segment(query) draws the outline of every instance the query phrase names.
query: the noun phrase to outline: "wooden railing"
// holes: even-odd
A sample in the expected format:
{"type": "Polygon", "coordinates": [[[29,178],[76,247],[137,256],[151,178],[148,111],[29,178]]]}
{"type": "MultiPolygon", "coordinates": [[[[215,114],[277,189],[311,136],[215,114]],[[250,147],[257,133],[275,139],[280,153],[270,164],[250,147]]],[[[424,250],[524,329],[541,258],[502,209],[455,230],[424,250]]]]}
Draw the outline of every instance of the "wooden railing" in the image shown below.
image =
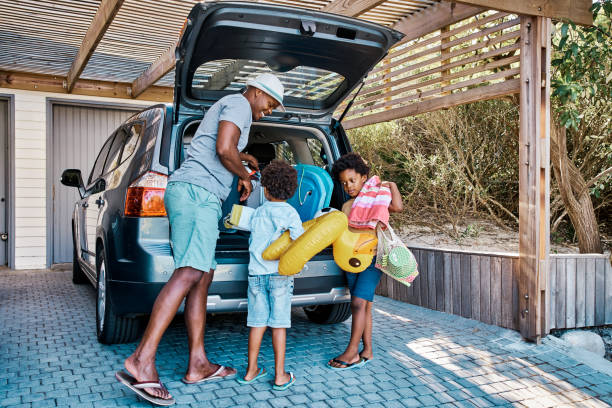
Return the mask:
{"type": "MultiPolygon", "coordinates": [[[[518,330],[519,303],[518,276],[518,253],[491,253],[411,247],[419,265],[420,274],[411,287],[407,287],[384,275],[377,289],[377,294],[416,305],[477,320],[506,328],[518,330]]],[[[551,254],[550,269],[548,276],[549,303],[547,319],[548,328],[572,328],[612,324],[612,267],[606,255],[590,254],[586,255],[576,254],[551,254]]]]}

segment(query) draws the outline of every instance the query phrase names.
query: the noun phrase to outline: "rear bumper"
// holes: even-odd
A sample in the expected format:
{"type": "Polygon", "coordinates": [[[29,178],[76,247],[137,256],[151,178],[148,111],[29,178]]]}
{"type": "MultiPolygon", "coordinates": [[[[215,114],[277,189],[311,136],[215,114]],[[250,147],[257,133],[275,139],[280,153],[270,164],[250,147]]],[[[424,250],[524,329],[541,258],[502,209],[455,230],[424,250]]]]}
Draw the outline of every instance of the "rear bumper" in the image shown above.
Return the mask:
{"type": "MultiPolygon", "coordinates": [[[[110,281],[108,287],[108,294],[113,305],[115,312],[120,315],[132,315],[149,314],[156,299],[164,284],[160,283],[138,283],[132,282],[110,281]]],[[[326,277],[328,279],[316,278],[296,278],[294,292],[292,299],[292,306],[305,306],[323,304],[344,303],[350,301],[350,293],[340,278],[326,277]],[[316,286],[336,284],[328,290],[315,291],[307,288],[314,284],[316,279],[316,286]]],[[[213,280],[207,301],[207,312],[231,312],[247,310],[246,282],[233,282],[234,286],[242,288],[240,296],[226,296],[221,292],[225,292],[223,285],[217,285],[213,280]]],[[[184,302],[178,311],[183,312],[184,302]]]]}

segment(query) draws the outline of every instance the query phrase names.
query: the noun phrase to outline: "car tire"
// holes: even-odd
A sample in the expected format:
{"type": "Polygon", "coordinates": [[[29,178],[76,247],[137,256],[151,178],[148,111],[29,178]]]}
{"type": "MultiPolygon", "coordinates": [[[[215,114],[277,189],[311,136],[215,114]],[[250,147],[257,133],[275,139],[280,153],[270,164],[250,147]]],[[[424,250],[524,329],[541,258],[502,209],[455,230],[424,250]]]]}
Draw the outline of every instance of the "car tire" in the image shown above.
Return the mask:
{"type": "Polygon", "coordinates": [[[105,258],[104,248],[100,248],[96,258],[97,272],[96,311],[96,328],[98,341],[103,344],[109,344],[126,343],[134,341],[140,336],[141,330],[141,320],[138,318],[133,318],[117,315],[113,309],[112,304],[109,300],[108,285],[109,278],[107,264],[105,258]]]}
{"type": "Polygon", "coordinates": [[[72,280],[73,284],[83,284],[88,282],[88,280],[78,261],[76,246],[73,244],[73,257],[72,276],[72,280]]]}
{"type": "Polygon", "coordinates": [[[310,321],[320,324],[332,324],[344,322],[351,316],[351,302],[343,303],[311,306],[309,307],[304,307],[304,311],[310,321]]]}

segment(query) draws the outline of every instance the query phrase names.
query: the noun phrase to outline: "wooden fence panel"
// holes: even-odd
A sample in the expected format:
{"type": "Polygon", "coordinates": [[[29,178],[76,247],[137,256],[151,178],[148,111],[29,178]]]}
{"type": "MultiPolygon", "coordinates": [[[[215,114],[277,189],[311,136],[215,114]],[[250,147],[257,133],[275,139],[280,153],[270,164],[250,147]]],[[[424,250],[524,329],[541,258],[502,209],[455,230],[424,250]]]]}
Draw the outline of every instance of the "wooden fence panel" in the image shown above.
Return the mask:
{"type": "MultiPolygon", "coordinates": [[[[519,319],[518,254],[469,253],[464,251],[444,251],[422,248],[411,248],[419,263],[420,274],[409,288],[383,274],[376,293],[413,304],[470,318],[508,328],[519,330],[519,319]]],[[[605,255],[564,255],[551,254],[550,259],[550,269],[546,288],[549,294],[549,328],[574,328],[612,324],[612,266],[605,255]]]]}

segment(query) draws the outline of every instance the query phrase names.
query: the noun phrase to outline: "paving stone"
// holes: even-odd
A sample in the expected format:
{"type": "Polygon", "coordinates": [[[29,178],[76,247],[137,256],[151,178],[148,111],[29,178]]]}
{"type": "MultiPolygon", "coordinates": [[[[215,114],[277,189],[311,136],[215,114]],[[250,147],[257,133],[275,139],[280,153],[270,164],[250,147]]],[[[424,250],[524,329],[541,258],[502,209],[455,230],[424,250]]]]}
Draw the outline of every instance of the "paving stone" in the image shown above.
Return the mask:
{"type": "MultiPolygon", "coordinates": [[[[241,407],[273,408],[286,406],[316,408],[360,406],[393,408],[431,406],[443,407],[538,406],[591,406],[602,407],[612,405],[612,377],[603,374],[544,343],[538,346],[522,343],[518,334],[508,330],[376,296],[374,317],[376,357],[365,367],[335,373],[324,366],[329,358],[342,352],[350,335],[350,321],[336,325],[322,326],[310,323],[299,308],[295,308],[287,340],[286,369],[295,372],[299,383],[284,392],[272,392],[270,379],[245,386],[229,380],[186,386],[180,380],[185,371],[188,353],[184,321],[176,318],[161,341],[157,356],[159,375],[177,401],[176,407],[241,407]]],[[[3,340],[0,362],[0,405],[13,408],[23,406],[92,407],[151,407],[116,381],[114,373],[135,347],[136,343],[104,346],[98,343],[95,334],[95,293],[88,285],[72,285],[69,271],[0,271],[0,288],[11,287],[0,318],[0,336],[3,340]]],[[[212,361],[235,367],[242,373],[246,368],[248,331],[243,313],[210,316],[206,333],[207,353],[212,361]]],[[[260,362],[270,369],[275,364],[270,335],[266,334],[262,343],[260,362]]]]}

